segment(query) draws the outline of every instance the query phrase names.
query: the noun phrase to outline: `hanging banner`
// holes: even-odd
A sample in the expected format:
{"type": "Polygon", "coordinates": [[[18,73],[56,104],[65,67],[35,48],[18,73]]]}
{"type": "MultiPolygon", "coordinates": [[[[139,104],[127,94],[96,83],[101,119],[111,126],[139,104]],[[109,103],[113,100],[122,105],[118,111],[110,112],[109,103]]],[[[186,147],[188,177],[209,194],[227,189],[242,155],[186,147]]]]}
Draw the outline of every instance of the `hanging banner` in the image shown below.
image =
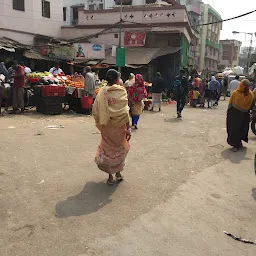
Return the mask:
{"type": "Polygon", "coordinates": [[[46,45],[41,48],[41,54],[50,58],[58,60],[72,60],[74,57],[74,53],[75,51],[73,46],[55,45],[46,45]]]}
{"type": "Polygon", "coordinates": [[[146,33],[144,32],[131,32],[125,31],[124,40],[124,45],[127,46],[143,46],[145,45],[146,33]]]}
{"type": "Polygon", "coordinates": [[[125,67],[126,61],[126,53],[125,48],[121,47],[117,47],[119,48],[116,48],[116,66],[121,67],[125,67]]]}
{"type": "Polygon", "coordinates": [[[100,44],[82,43],[76,43],[75,45],[74,43],[75,53],[75,59],[105,59],[105,46],[104,44],[100,44]]]}

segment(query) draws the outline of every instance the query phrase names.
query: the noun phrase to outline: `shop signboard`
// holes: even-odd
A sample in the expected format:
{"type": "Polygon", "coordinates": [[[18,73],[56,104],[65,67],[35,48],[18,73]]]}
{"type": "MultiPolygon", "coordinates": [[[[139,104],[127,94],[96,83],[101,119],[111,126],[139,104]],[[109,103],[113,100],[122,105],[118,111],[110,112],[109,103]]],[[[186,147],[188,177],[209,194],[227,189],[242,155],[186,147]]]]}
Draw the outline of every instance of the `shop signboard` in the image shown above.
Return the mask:
{"type": "Polygon", "coordinates": [[[124,40],[124,45],[127,46],[143,46],[145,45],[146,33],[144,32],[131,32],[125,31],[124,40]]]}
{"type": "Polygon", "coordinates": [[[41,50],[41,54],[50,58],[58,60],[70,60],[74,59],[74,54],[75,50],[73,46],[65,45],[45,45],[47,46],[43,46],[41,50]]]}
{"type": "Polygon", "coordinates": [[[94,60],[101,59],[105,59],[105,45],[103,44],[82,43],[76,43],[75,45],[74,43],[75,53],[75,59],[96,59],[94,60]]]}

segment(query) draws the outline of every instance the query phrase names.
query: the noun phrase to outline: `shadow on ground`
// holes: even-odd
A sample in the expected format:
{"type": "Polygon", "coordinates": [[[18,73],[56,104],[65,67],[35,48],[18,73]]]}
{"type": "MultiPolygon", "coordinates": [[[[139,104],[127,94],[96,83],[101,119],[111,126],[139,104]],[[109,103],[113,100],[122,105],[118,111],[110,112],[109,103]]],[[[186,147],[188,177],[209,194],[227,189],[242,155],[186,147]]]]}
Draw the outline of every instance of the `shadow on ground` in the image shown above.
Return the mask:
{"type": "Polygon", "coordinates": [[[234,152],[230,149],[226,149],[221,152],[222,157],[225,159],[231,160],[229,161],[233,163],[236,164],[240,164],[241,162],[241,161],[245,160],[249,160],[248,156],[247,158],[246,156],[247,152],[247,148],[245,147],[241,149],[237,152],[234,152]]]}
{"type": "Polygon", "coordinates": [[[97,211],[112,201],[110,197],[115,191],[118,185],[111,186],[111,187],[106,184],[102,182],[98,183],[92,182],[88,182],[85,186],[83,190],[77,195],[69,197],[66,199],[56,204],[56,218],[63,218],[72,216],[76,216],[87,215],[97,211]]]}
{"type": "Polygon", "coordinates": [[[180,119],[176,117],[174,117],[169,119],[164,119],[164,122],[175,123],[179,123],[183,121],[181,117],[180,119]]]}

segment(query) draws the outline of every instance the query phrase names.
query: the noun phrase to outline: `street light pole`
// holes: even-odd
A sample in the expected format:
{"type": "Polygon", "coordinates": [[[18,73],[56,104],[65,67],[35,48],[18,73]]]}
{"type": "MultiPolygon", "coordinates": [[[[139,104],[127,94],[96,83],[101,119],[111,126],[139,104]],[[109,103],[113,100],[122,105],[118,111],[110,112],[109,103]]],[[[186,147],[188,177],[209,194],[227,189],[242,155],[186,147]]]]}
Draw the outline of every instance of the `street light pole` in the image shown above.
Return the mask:
{"type": "MultiPolygon", "coordinates": [[[[119,48],[121,48],[122,44],[122,38],[121,40],[122,36],[122,20],[123,4],[123,0],[119,0],[121,1],[120,12],[120,17],[119,32],[119,48]]],[[[118,70],[121,74],[121,66],[118,66],[118,70]]]]}
{"type": "Polygon", "coordinates": [[[250,43],[248,54],[247,69],[247,73],[249,73],[249,69],[251,61],[251,54],[252,50],[253,38],[253,33],[249,33],[251,34],[251,38],[250,43]]]}
{"type": "Polygon", "coordinates": [[[251,60],[252,45],[253,43],[253,33],[242,32],[234,31],[231,33],[236,34],[245,34],[245,41],[246,39],[246,35],[251,35],[250,45],[249,48],[248,52],[247,65],[247,73],[249,73],[249,68],[251,60]]]}

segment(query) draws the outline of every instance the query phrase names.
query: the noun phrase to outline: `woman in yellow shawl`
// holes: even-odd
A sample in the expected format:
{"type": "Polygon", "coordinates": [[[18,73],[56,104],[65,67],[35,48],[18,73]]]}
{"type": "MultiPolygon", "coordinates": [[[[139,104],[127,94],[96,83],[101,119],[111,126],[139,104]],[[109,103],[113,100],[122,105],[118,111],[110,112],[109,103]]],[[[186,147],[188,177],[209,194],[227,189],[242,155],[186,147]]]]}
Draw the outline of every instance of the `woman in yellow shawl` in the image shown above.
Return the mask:
{"type": "Polygon", "coordinates": [[[114,181],[113,174],[115,174],[117,180],[122,182],[123,178],[121,172],[125,165],[125,160],[130,147],[129,142],[131,135],[131,131],[129,127],[129,111],[127,93],[124,87],[117,84],[119,79],[118,71],[112,69],[107,72],[106,79],[108,81],[108,85],[101,88],[95,100],[93,108],[93,114],[97,127],[101,133],[101,140],[96,153],[95,161],[99,169],[109,174],[108,184],[112,186],[114,181]]]}
{"type": "Polygon", "coordinates": [[[246,78],[239,83],[238,89],[233,92],[229,102],[229,105],[227,113],[227,130],[228,136],[227,140],[228,144],[232,146],[234,152],[237,152],[239,148],[243,147],[242,141],[248,142],[248,137],[250,118],[250,110],[254,101],[254,97],[252,92],[249,89],[250,82],[246,78]]]}

